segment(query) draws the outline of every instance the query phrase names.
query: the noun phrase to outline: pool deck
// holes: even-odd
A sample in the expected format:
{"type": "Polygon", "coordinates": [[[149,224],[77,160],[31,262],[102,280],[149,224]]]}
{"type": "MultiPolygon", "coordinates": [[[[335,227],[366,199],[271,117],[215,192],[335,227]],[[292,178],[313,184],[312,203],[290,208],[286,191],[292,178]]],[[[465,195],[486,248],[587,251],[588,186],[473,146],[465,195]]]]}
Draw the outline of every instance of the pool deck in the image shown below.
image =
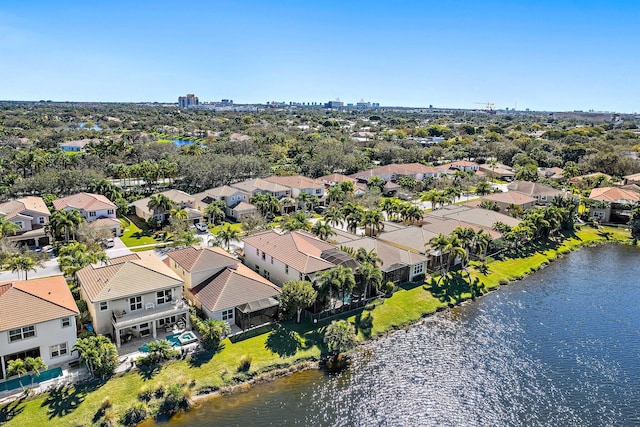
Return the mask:
{"type": "MultiPolygon", "coordinates": [[[[84,381],[91,378],[91,376],[85,367],[81,366],[74,368],[69,368],[67,362],[61,366],[62,370],[62,375],[58,377],[45,381],[36,384],[32,387],[26,387],[32,390],[34,394],[40,394],[72,384],[84,381]]],[[[24,390],[20,387],[8,391],[0,392],[0,405],[13,401],[24,395],[24,390]]],[[[54,368],[55,366],[50,367],[54,368]]]]}

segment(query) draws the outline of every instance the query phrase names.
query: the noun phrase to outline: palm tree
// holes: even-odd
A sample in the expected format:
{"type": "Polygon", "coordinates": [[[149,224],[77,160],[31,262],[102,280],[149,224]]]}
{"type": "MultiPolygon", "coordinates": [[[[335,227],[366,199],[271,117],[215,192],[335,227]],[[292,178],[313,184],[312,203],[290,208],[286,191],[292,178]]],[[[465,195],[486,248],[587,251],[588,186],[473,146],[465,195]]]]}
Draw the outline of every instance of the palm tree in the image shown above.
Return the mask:
{"type": "Polygon", "coordinates": [[[46,365],[41,357],[28,357],[25,359],[25,363],[27,370],[32,372],[31,381],[31,385],[33,386],[34,377],[39,377],[41,372],[47,370],[48,366],[46,365]]]}
{"type": "Polygon", "coordinates": [[[360,247],[355,253],[351,254],[355,259],[357,261],[361,264],[367,263],[372,265],[375,267],[379,267],[383,265],[383,261],[376,253],[375,248],[368,251],[364,248],[360,247]]]}
{"type": "Polygon", "coordinates": [[[383,198],[379,204],[379,208],[387,214],[387,219],[390,220],[394,219],[399,210],[400,204],[400,200],[397,198],[383,198]]]}
{"type": "Polygon", "coordinates": [[[305,212],[309,206],[309,209],[313,209],[313,206],[319,203],[319,201],[317,197],[306,192],[302,191],[297,197],[298,202],[302,205],[302,208],[305,212]]]}
{"type": "Polygon", "coordinates": [[[148,353],[150,359],[156,361],[167,360],[171,358],[176,352],[176,351],[172,346],[170,342],[166,339],[161,339],[159,340],[155,340],[147,343],[148,353]]]}
{"type": "Polygon", "coordinates": [[[323,215],[326,222],[328,224],[335,227],[340,226],[344,224],[344,216],[343,212],[340,208],[336,206],[332,206],[325,211],[323,215]]]}
{"type": "Polygon", "coordinates": [[[185,208],[179,207],[175,208],[170,210],[170,216],[175,218],[181,221],[187,221],[189,218],[189,214],[188,212],[185,208]]]}
{"type": "Polygon", "coordinates": [[[345,193],[339,185],[334,185],[330,186],[327,193],[328,193],[328,199],[330,203],[332,202],[339,203],[343,201],[345,197],[345,193]]]}
{"type": "Polygon", "coordinates": [[[220,229],[216,235],[226,246],[228,252],[230,249],[230,242],[235,239],[237,239],[240,234],[238,230],[231,227],[228,223],[224,228],[220,229]]]}
{"type": "Polygon", "coordinates": [[[515,218],[521,218],[524,212],[521,206],[516,204],[512,203],[506,209],[509,215],[515,218]]]}
{"type": "Polygon", "coordinates": [[[6,220],[6,218],[2,216],[0,216],[0,238],[10,235],[15,235],[17,231],[21,229],[22,228],[18,225],[10,221],[6,220]]]}
{"type": "Polygon", "coordinates": [[[265,193],[258,193],[250,199],[250,203],[252,203],[264,217],[274,215],[279,212],[280,208],[279,202],[277,198],[271,194],[265,193]]]}
{"type": "Polygon", "coordinates": [[[491,235],[483,229],[481,229],[475,234],[473,246],[475,251],[483,258],[484,258],[486,251],[491,243],[492,239],[491,235]]]}
{"type": "Polygon", "coordinates": [[[208,221],[213,224],[216,224],[224,220],[226,216],[224,209],[226,208],[226,203],[221,200],[217,201],[213,201],[209,204],[205,210],[205,213],[208,217],[208,221]]]}
{"type": "Polygon", "coordinates": [[[455,260],[459,257],[461,260],[463,267],[465,267],[465,262],[467,255],[466,251],[462,244],[461,240],[455,235],[453,235],[448,238],[447,244],[444,248],[444,251],[447,255],[448,260],[447,265],[447,270],[455,260]]]}
{"type": "Polygon", "coordinates": [[[78,271],[86,266],[100,262],[106,263],[108,258],[102,249],[96,250],[90,250],[85,244],[77,242],[72,242],[72,243],[61,248],[59,252],[59,264],[66,277],[75,277],[77,272],[78,271]]]}
{"type": "Polygon", "coordinates": [[[373,176],[367,180],[367,187],[370,188],[377,187],[382,191],[383,188],[386,183],[386,181],[382,178],[378,176],[373,176]]]}
{"type": "Polygon", "coordinates": [[[403,203],[400,207],[400,213],[402,217],[403,222],[406,223],[413,224],[421,221],[423,217],[423,213],[422,209],[418,206],[411,203],[403,203]]]}
{"type": "Polygon", "coordinates": [[[370,209],[372,210],[365,211],[363,216],[361,220],[361,225],[365,226],[365,231],[368,230],[370,237],[374,235],[374,229],[376,235],[380,230],[384,229],[384,218],[382,214],[379,210],[375,209],[370,209]]]}
{"type": "Polygon", "coordinates": [[[334,310],[336,302],[333,297],[333,292],[342,292],[343,298],[346,291],[350,292],[355,286],[355,278],[351,269],[340,265],[320,273],[319,281],[319,297],[324,298],[328,296],[331,303],[331,309],[334,310]]]}
{"type": "Polygon", "coordinates": [[[12,272],[20,274],[21,271],[24,271],[25,275],[25,281],[28,280],[28,272],[31,271],[36,272],[37,268],[41,266],[41,262],[35,260],[31,257],[27,255],[19,255],[11,258],[7,264],[8,267],[12,272]]]}
{"type": "Polygon", "coordinates": [[[476,195],[483,196],[491,193],[492,191],[492,187],[490,183],[486,181],[479,181],[476,186],[475,193],[476,195]]]}
{"type": "Polygon", "coordinates": [[[155,194],[150,197],[147,206],[153,213],[155,217],[162,215],[161,222],[164,218],[164,214],[172,209],[173,205],[173,201],[169,197],[164,194],[155,194]]]}
{"type": "Polygon", "coordinates": [[[193,230],[188,230],[180,233],[178,238],[176,240],[175,238],[175,243],[180,246],[187,246],[185,247],[192,246],[200,241],[193,230]]]}
{"type": "Polygon", "coordinates": [[[203,340],[204,347],[209,350],[214,350],[218,349],[221,338],[230,332],[230,327],[225,321],[214,319],[207,319],[202,321],[200,330],[203,340]]]}
{"type": "Polygon", "coordinates": [[[382,272],[379,268],[374,265],[367,262],[363,262],[358,268],[357,272],[362,278],[365,285],[365,298],[371,295],[371,288],[378,290],[382,284],[383,277],[382,272]]]}
{"type": "Polygon", "coordinates": [[[20,359],[16,359],[7,361],[7,376],[10,377],[16,375],[18,376],[19,382],[24,391],[24,386],[21,381],[21,376],[26,374],[28,371],[27,366],[24,360],[20,359]]]}
{"type": "Polygon", "coordinates": [[[75,231],[77,227],[83,220],[78,210],[72,209],[74,210],[62,210],[53,212],[49,220],[48,226],[52,236],[61,235],[64,231],[65,237],[65,242],[69,242],[70,237],[72,234],[75,241],[75,231]]]}
{"type": "Polygon", "coordinates": [[[295,200],[289,197],[283,197],[283,198],[279,200],[280,213],[281,212],[286,213],[290,211],[291,209],[289,208],[295,207],[295,200]]]}
{"type": "Polygon", "coordinates": [[[474,230],[470,228],[465,228],[458,226],[453,230],[452,234],[456,236],[459,240],[466,253],[465,259],[468,260],[468,256],[475,241],[476,234],[474,230]]]}
{"type": "Polygon", "coordinates": [[[118,354],[116,346],[105,336],[100,335],[83,338],[79,338],[73,348],[74,351],[78,351],[81,362],[84,363],[92,376],[106,376],[113,372],[117,364],[117,358],[118,354]]]}
{"type": "Polygon", "coordinates": [[[435,251],[439,259],[439,269],[441,272],[444,268],[444,251],[449,242],[447,238],[443,233],[439,233],[438,235],[433,237],[429,240],[427,244],[435,251]]]}
{"type": "Polygon", "coordinates": [[[309,216],[304,212],[297,212],[291,215],[286,214],[282,217],[282,221],[280,223],[280,228],[287,231],[303,230],[307,231],[311,230],[312,226],[309,220],[309,216]]]}
{"type": "Polygon", "coordinates": [[[336,234],[332,227],[325,222],[318,221],[312,226],[311,232],[319,238],[326,241],[328,240],[329,236],[336,234]]]}

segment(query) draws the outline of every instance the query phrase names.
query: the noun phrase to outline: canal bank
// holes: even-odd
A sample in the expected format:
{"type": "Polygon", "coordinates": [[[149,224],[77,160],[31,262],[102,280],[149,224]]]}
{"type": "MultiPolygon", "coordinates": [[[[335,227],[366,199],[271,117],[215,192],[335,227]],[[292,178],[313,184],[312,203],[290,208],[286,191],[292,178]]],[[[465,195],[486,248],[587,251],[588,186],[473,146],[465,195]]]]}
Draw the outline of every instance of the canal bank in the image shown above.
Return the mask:
{"type": "MultiPolygon", "coordinates": [[[[274,369],[285,369],[302,361],[317,360],[321,354],[322,338],[322,328],[308,330],[308,325],[284,324],[286,325],[234,342],[225,340],[221,351],[207,359],[179,361],[168,363],[151,375],[145,376],[135,372],[116,377],[103,384],[76,387],[67,393],[79,397],[70,410],[57,412],[51,417],[50,408],[51,404],[45,395],[20,403],[18,413],[7,420],[7,425],[37,425],[53,418],[58,425],[75,425],[93,418],[106,397],[115,402],[113,410],[117,417],[138,401],[138,394],[141,388],[155,388],[172,384],[179,380],[193,383],[192,394],[197,395],[214,391],[231,384],[242,383],[274,369]],[[238,372],[238,365],[242,356],[251,356],[252,362],[248,372],[238,372]]],[[[623,240],[629,236],[627,231],[614,229],[598,230],[584,228],[573,237],[565,239],[562,243],[549,243],[523,258],[507,258],[503,260],[489,262],[486,275],[471,268],[472,277],[479,277],[489,290],[525,275],[563,254],[584,244],[623,240]]],[[[400,288],[394,296],[371,310],[370,325],[362,325],[363,317],[351,316],[349,320],[360,325],[359,333],[362,341],[385,335],[392,330],[406,327],[452,302],[442,301],[420,286],[400,288]]]]}

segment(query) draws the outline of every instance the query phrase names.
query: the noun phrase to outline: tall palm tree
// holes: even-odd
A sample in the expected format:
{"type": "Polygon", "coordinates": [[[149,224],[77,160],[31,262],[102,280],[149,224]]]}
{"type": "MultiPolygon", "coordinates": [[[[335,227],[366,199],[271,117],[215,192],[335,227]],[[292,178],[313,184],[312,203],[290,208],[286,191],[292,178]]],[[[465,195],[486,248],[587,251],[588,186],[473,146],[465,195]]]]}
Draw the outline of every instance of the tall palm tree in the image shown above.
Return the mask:
{"type": "Polygon", "coordinates": [[[295,207],[295,200],[289,197],[283,197],[283,198],[279,200],[280,213],[281,212],[286,213],[293,209],[289,209],[295,207]]]}
{"type": "Polygon", "coordinates": [[[308,231],[312,229],[312,225],[310,221],[307,213],[303,212],[297,212],[291,215],[287,214],[283,216],[280,227],[284,230],[288,231],[303,230],[308,231]]]}
{"type": "Polygon", "coordinates": [[[448,260],[447,265],[447,271],[457,258],[460,258],[462,263],[463,267],[465,267],[465,262],[467,255],[467,253],[461,242],[459,238],[454,234],[448,238],[447,244],[444,248],[444,251],[447,255],[448,260]]]}
{"type": "Polygon", "coordinates": [[[340,203],[344,200],[345,197],[345,193],[340,186],[336,184],[329,187],[328,192],[327,190],[327,195],[329,202],[340,203]]]}
{"type": "Polygon", "coordinates": [[[444,268],[444,251],[449,242],[447,238],[443,233],[439,233],[438,235],[433,237],[428,241],[427,245],[431,247],[437,254],[439,261],[439,269],[441,272],[444,268]]]}
{"type": "Polygon", "coordinates": [[[490,243],[491,243],[492,239],[491,235],[483,229],[481,229],[475,234],[473,246],[475,250],[483,259],[485,255],[490,243]]]}
{"type": "Polygon", "coordinates": [[[230,249],[230,242],[235,239],[237,239],[240,234],[238,230],[232,228],[231,225],[227,224],[226,227],[222,228],[216,235],[226,246],[228,252],[230,249]]]}
{"type": "Polygon", "coordinates": [[[7,266],[12,272],[20,274],[20,272],[24,271],[25,277],[24,281],[28,280],[28,271],[36,272],[37,268],[41,266],[41,262],[35,260],[31,257],[27,255],[19,255],[13,257],[8,260],[7,266]]]}
{"type": "Polygon", "coordinates": [[[31,380],[31,384],[33,387],[34,377],[39,377],[41,372],[48,369],[48,365],[44,363],[43,359],[40,357],[28,357],[25,359],[25,363],[27,370],[32,372],[31,380]]]}
{"type": "Polygon", "coordinates": [[[337,206],[332,206],[325,211],[323,215],[326,223],[334,227],[340,226],[344,224],[344,215],[342,210],[337,206]]]}
{"type": "Polygon", "coordinates": [[[334,292],[342,292],[343,298],[346,291],[350,292],[355,286],[355,278],[351,269],[339,265],[321,273],[319,279],[319,295],[322,299],[328,296],[331,303],[331,309],[334,310],[336,303],[335,299],[333,298],[334,292]]]}
{"type": "Polygon", "coordinates": [[[383,265],[383,261],[376,253],[375,248],[368,251],[364,248],[360,247],[352,255],[355,259],[357,261],[361,264],[366,263],[373,265],[375,267],[379,267],[383,265]]]}
{"type": "Polygon", "coordinates": [[[164,194],[155,194],[150,197],[147,206],[153,213],[154,216],[163,215],[170,211],[174,205],[172,200],[164,194]]]}
{"type": "Polygon", "coordinates": [[[213,224],[216,224],[224,220],[226,216],[224,209],[226,208],[226,203],[221,200],[213,201],[209,204],[205,210],[205,213],[208,217],[208,221],[213,224]]]}
{"type": "Polygon", "coordinates": [[[318,198],[315,196],[303,191],[301,191],[297,197],[298,202],[301,204],[304,211],[307,211],[308,208],[313,210],[313,206],[318,204],[319,202],[318,198]]]}
{"type": "Polygon", "coordinates": [[[270,194],[266,193],[259,193],[250,198],[250,203],[252,203],[264,217],[268,217],[276,214],[280,211],[280,207],[278,199],[274,196],[270,194]]]}
{"type": "Polygon", "coordinates": [[[465,228],[458,226],[453,230],[452,234],[458,238],[462,246],[465,250],[466,255],[464,259],[468,260],[468,256],[475,241],[476,234],[474,230],[470,228],[466,227],[465,228]]]}
{"type": "Polygon", "coordinates": [[[481,196],[483,196],[491,193],[492,191],[492,187],[490,183],[486,181],[481,181],[476,184],[475,194],[481,196]]]}
{"type": "Polygon", "coordinates": [[[313,226],[311,230],[312,233],[322,240],[328,241],[329,237],[336,234],[331,226],[325,222],[317,221],[313,226]]]}
{"type": "Polygon", "coordinates": [[[370,237],[374,235],[374,229],[376,235],[380,230],[384,229],[384,218],[382,214],[379,210],[375,209],[371,209],[365,212],[361,220],[361,225],[365,226],[365,231],[368,230],[368,234],[370,237]]]}
{"type": "Polygon", "coordinates": [[[78,226],[83,220],[78,210],[72,209],[74,210],[62,210],[53,212],[49,220],[49,226],[52,236],[60,235],[64,232],[66,242],[69,242],[71,235],[75,241],[75,232],[78,226]]]}
{"type": "Polygon", "coordinates": [[[189,219],[189,215],[188,211],[184,208],[181,207],[177,207],[170,210],[170,216],[182,221],[186,221],[189,219]]]}
{"type": "Polygon", "coordinates": [[[379,268],[374,265],[367,262],[363,262],[358,268],[357,272],[361,276],[363,281],[365,285],[365,297],[371,296],[371,289],[372,287],[377,290],[381,287],[383,278],[382,272],[379,268]]]}
{"type": "Polygon", "coordinates": [[[60,249],[59,254],[59,264],[66,277],[73,277],[75,278],[77,271],[91,264],[95,264],[99,262],[106,263],[108,258],[102,249],[92,250],[82,243],[77,242],[73,242],[60,249]]]}

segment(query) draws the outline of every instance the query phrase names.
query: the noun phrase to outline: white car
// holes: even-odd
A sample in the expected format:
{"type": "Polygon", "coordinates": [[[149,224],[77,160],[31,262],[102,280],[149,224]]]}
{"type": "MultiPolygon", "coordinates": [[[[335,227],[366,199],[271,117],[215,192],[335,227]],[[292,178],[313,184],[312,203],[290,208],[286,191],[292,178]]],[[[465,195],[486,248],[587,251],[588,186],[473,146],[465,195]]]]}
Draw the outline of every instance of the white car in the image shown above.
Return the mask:
{"type": "Polygon", "coordinates": [[[204,232],[208,231],[208,229],[207,224],[200,222],[201,223],[196,223],[195,226],[196,230],[200,232],[204,232]]]}
{"type": "Polygon", "coordinates": [[[115,246],[115,242],[113,238],[106,238],[108,239],[104,239],[102,243],[105,248],[112,248],[115,246]]]}

